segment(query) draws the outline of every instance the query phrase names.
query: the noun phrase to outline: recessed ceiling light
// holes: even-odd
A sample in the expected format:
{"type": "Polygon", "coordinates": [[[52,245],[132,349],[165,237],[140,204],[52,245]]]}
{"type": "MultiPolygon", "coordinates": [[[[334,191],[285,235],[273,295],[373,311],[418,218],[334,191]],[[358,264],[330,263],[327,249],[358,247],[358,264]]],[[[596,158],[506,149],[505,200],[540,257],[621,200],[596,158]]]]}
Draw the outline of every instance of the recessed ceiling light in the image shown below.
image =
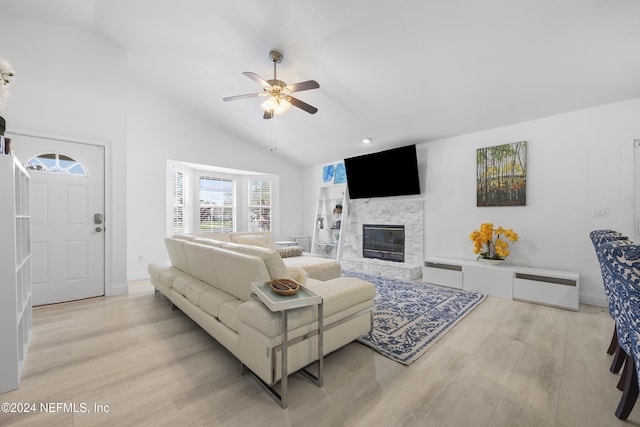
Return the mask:
{"type": "Polygon", "coordinates": [[[368,138],[363,138],[362,142],[365,144],[367,144],[371,143],[372,139],[367,137],[368,138]]]}

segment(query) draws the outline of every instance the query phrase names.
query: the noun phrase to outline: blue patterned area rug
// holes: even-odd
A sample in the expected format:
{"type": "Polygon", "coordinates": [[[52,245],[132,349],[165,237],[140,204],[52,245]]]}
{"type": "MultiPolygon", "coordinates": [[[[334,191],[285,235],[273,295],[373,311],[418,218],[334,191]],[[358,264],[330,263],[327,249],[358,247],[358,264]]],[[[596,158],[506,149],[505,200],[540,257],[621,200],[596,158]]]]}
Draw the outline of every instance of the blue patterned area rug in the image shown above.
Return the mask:
{"type": "Polygon", "coordinates": [[[409,365],[419,358],[424,352],[474,308],[485,299],[485,295],[477,293],[419,283],[381,277],[343,269],[342,276],[357,277],[370,282],[376,286],[377,294],[374,300],[373,315],[373,328],[371,333],[362,336],[357,340],[399,363],[409,365]]]}

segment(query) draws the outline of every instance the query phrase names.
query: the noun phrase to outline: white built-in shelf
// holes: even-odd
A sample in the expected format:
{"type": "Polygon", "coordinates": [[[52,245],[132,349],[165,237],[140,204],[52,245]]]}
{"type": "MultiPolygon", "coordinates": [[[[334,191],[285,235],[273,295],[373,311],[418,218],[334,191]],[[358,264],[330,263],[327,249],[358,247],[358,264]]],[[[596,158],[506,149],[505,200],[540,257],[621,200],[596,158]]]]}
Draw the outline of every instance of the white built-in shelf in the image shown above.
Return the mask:
{"type": "Polygon", "coordinates": [[[580,286],[579,273],[566,271],[507,265],[492,266],[475,261],[443,258],[429,258],[425,260],[422,275],[422,280],[428,283],[482,293],[488,295],[537,303],[574,310],[579,310],[579,294],[580,286]]]}
{"type": "Polygon", "coordinates": [[[0,155],[0,192],[4,199],[0,207],[0,233],[3,237],[0,241],[0,300],[0,371],[0,393],[18,388],[32,332],[32,298],[31,251],[30,236],[31,228],[30,205],[30,177],[18,160],[12,155],[0,155]]]}
{"type": "Polygon", "coordinates": [[[347,207],[346,188],[345,184],[332,184],[320,187],[319,191],[315,222],[311,252],[317,254],[330,258],[339,259],[341,254],[342,244],[343,218],[346,218],[347,207]],[[336,209],[337,206],[341,206],[341,209],[336,209]]]}

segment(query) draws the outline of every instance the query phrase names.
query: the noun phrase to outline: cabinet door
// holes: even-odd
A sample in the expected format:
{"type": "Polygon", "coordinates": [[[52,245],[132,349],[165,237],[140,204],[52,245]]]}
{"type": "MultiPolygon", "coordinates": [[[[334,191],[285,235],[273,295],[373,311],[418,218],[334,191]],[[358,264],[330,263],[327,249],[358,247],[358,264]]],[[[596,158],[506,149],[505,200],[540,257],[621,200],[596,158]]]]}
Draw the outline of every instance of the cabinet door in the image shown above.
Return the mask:
{"type": "Polygon", "coordinates": [[[428,283],[459,289],[463,289],[463,279],[462,266],[452,264],[448,264],[426,261],[424,267],[422,268],[423,280],[428,283]]]}
{"type": "Polygon", "coordinates": [[[463,270],[464,290],[472,291],[494,296],[511,299],[513,298],[513,271],[509,269],[504,269],[500,267],[479,265],[464,265],[463,270]]]}
{"type": "Polygon", "coordinates": [[[555,277],[538,275],[526,274],[516,272],[514,283],[514,299],[538,303],[575,310],[579,310],[579,279],[567,279],[555,277]]]}

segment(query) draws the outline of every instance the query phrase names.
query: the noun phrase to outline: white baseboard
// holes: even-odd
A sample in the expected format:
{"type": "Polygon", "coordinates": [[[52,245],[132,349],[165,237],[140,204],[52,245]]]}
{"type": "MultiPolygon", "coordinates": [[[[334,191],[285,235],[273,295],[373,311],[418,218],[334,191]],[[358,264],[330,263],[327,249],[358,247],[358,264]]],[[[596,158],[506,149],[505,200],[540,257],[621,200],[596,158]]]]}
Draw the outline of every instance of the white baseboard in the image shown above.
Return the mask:
{"type": "Polygon", "coordinates": [[[580,303],[590,305],[602,307],[608,307],[608,302],[606,296],[598,294],[588,294],[580,293],[580,303]]]}
{"type": "Polygon", "coordinates": [[[149,274],[145,272],[139,272],[131,273],[131,272],[127,274],[127,282],[141,280],[145,280],[150,278],[149,274]]]}

